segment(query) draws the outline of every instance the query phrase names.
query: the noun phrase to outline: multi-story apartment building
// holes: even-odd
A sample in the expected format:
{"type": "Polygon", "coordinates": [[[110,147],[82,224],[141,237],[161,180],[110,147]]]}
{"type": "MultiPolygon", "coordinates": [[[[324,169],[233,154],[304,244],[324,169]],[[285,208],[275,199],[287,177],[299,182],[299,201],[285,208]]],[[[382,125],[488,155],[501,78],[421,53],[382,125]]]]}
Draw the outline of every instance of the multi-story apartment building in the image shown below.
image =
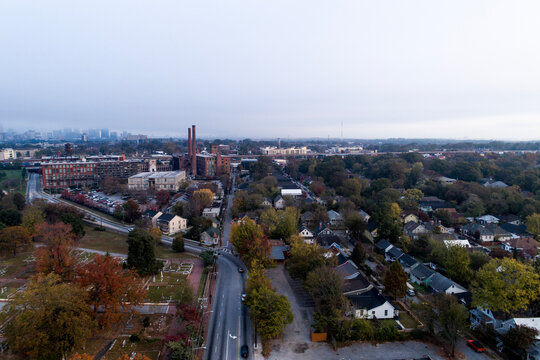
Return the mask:
{"type": "Polygon", "coordinates": [[[225,174],[230,174],[230,170],[231,164],[230,157],[226,156],[223,156],[219,153],[214,155],[206,154],[197,154],[197,175],[207,178],[213,178],[225,174]]]}
{"type": "Polygon", "coordinates": [[[98,162],[90,161],[77,161],[73,162],[45,162],[41,164],[42,170],[43,188],[55,190],[71,187],[81,187],[85,186],[92,187],[97,186],[99,182],[99,178],[96,173],[96,167],[98,166],[98,162]]]}
{"type": "Polygon", "coordinates": [[[300,155],[304,155],[308,153],[308,150],[306,146],[298,148],[294,147],[288,148],[266,147],[261,148],[261,151],[263,155],[280,155],[287,156],[300,155]]]}
{"type": "Polygon", "coordinates": [[[0,150],[0,160],[13,160],[17,158],[17,155],[15,150],[11,148],[4,148],[0,150]]]}
{"type": "Polygon", "coordinates": [[[128,190],[146,190],[153,189],[157,190],[176,191],[180,189],[182,182],[186,180],[186,175],[185,171],[170,171],[166,172],[145,172],[129,177],[128,182],[128,190]]]}

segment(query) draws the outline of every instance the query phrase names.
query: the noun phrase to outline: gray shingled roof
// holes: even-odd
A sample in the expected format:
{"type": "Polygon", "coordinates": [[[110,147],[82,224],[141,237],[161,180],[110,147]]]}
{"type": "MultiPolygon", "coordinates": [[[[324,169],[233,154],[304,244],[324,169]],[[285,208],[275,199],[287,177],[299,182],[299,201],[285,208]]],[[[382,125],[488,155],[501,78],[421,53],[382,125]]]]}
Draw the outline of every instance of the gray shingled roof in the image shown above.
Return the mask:
{"type": "Polygon", "coordinates": [[[436,272],[422,264],[419,264],[419,265],[415,267],[411,270],[410,274],[421,280],[425,280],[426,279],[430,276],[436,272]]]}

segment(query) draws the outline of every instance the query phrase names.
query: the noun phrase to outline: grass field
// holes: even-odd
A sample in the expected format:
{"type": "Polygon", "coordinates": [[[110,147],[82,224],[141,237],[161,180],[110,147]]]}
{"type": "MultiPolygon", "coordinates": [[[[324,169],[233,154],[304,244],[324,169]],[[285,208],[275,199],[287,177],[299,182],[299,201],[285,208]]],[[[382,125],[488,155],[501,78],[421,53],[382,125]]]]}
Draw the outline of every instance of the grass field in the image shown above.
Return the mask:
{"type": "Polygon", "coordinates": [[[32,255],[32,252],[18,253],[15,257],[8,257],[0,260],[0,269],[6,269],[6,270],[2,277],[7,277],[15,273],[30,263],[24,260],[28,260],[32,255]]]}
{"type": "Polygon", "coordinates": [[[92,227],[84,226],[85,236],[76,243],[78,247],[110,252],[113,253],[118,253],[127,254],[127,236],[120,234],[107,231],[97,231],[92,227]]]}
{"type": "Polygon", "coordinates": [[[400,321],[403,325],[405,328],[409,329],[413,328],[411,329],[417,328],[418,324],[409,314],[402,310],[399,313],[400,321]]]}
{"type": "Polygon", "coordinates": [[[0,187],[8,192],[12,190],[17,193],[26,194],[26,185],[27,181],[22,179],[22,170],[1,170],[0,168],[0,173],[4,173],[7,175],[0,180],[0,187]],[[9,184],[11,182],[18,182],[15,187],[9,184]]]}
{"type": "MultiPolygon", "coordinates": [[[[110,252],[115,253],[127,254],[128,247],[127,244],[127,236],[125,235],[107,231],[97,231],[92,227],[85,225],[85,236],[76,243],[78,247],[110,252]]],[[[167,259],[176,258],[193,258],[196,256],[186,253],[177,253],[167,246],[159,245],[155,247],[156,257],[159,258],[167,259]]]]}

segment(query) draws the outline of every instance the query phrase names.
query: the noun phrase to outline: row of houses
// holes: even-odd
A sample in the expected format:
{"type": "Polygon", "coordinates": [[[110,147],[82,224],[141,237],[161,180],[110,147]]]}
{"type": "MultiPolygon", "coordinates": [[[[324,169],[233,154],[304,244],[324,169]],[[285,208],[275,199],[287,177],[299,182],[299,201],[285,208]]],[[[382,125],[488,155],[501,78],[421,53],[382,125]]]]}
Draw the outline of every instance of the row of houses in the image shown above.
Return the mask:
{"type": "Polygon", "coordinates": [[[411,282],[426,287],[431,293],[440,293],[453,294],[461,301],[465,303],[469,303],[471,299],[471,293],[466,289],[452,280],[439,273],[430,267],[420,262],[413,257],[405,253],[398,247],[383,239],[375,244],[375,248],[385,256],[385,260],[391,262],[397,261],[408,275],[411,282]]]}

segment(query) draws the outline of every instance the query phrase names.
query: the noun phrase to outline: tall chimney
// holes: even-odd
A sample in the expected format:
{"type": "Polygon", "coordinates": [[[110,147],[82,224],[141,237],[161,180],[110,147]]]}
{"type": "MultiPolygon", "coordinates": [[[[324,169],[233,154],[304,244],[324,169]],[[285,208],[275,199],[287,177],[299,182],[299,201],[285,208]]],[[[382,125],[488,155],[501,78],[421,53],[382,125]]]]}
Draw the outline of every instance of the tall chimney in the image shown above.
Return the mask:
{"type": "Polygon", "coordinates": [[[188,128],[188,156],[191,160],[192,153],[192,149],[191,132],[191,128],[188,128]]]}
{"type": "Polygon", "coordinates": [[[196,135],[196,126],[194,125],[192,125],[192,172],[195,176],[197,173],[197,157],[196,159],[197,154],[196,135]]]}

